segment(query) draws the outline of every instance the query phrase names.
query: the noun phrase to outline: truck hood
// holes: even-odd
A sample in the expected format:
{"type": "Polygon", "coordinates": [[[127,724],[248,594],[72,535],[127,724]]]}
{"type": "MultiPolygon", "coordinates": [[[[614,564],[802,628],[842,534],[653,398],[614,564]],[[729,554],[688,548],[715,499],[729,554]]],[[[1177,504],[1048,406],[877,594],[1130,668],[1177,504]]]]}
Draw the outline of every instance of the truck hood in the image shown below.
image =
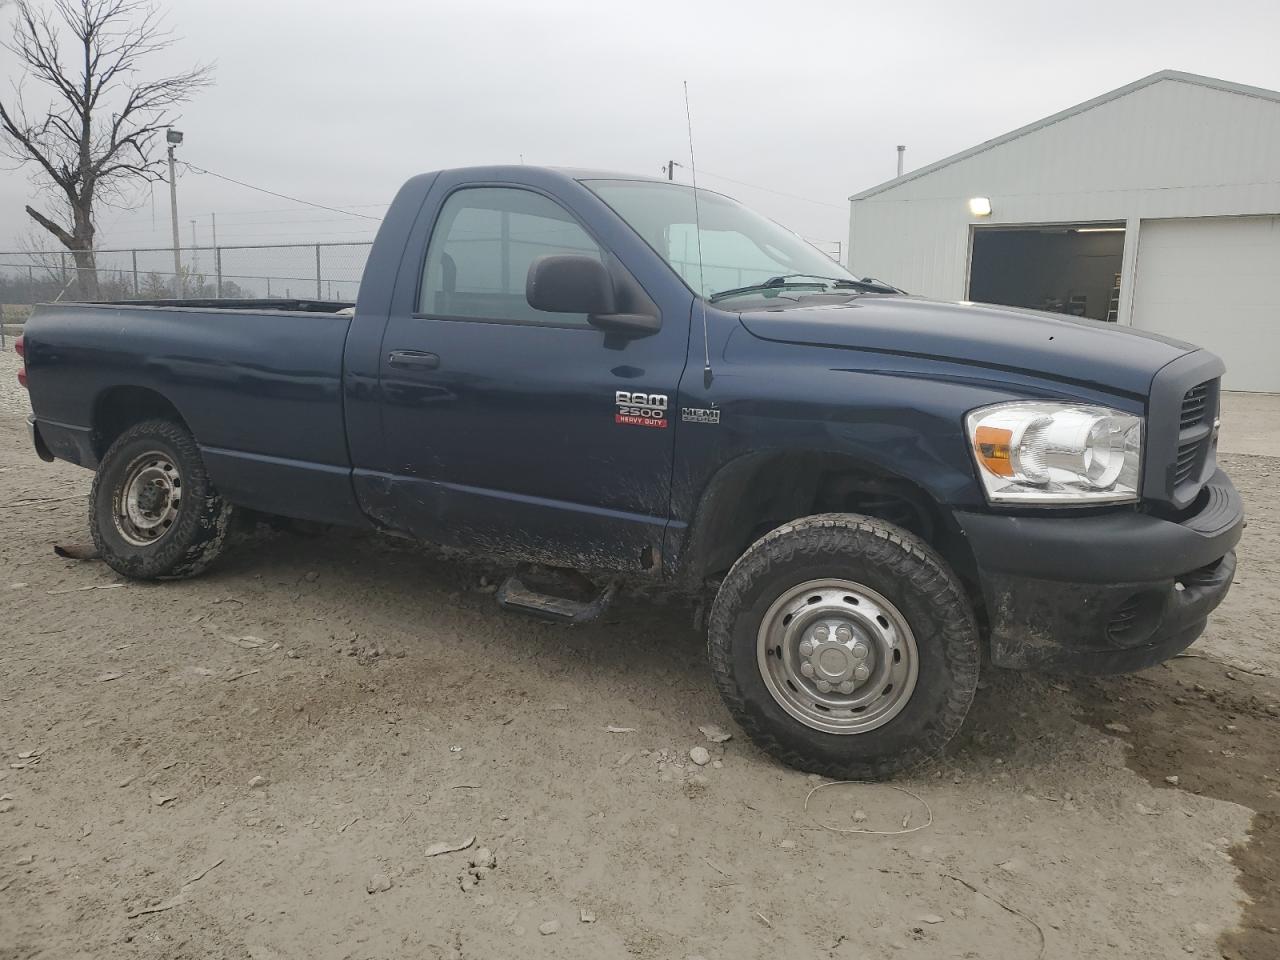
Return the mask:
{"type": "Polygon", "coordinates": [[[986,368],[1027,373],[1043,378],[1145,396],[1155,373],[1169,362],[1197,348],[1183,342],[1113,324],[1055,314],[982,304],[939,302],[911,296],[860,296],[841,302],[816,302],[740,313],[740,321],[754,337],[777,342],[806,344],[898,355],[933,357],[986,368]]]}

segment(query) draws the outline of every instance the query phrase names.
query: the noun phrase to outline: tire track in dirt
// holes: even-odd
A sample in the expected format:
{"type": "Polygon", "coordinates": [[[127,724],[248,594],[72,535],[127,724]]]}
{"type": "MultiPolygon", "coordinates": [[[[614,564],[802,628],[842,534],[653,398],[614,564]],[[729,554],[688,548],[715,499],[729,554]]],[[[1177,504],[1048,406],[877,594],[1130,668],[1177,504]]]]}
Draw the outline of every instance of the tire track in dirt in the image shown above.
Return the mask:
{"type": "Polygon", "coordinates": [[[1231,846],[1228,854],[1239,871],[1241,887],[1249,897],[1240,926],[1223,934],[1218,945],[1227,960],[1273,960],[1280,955],[1280,681],[1250,675],[1198,655],[1183,657],[1138,675],[1079,683],[1083,719],[1104,733],[1122,737],[1129,745],[1128,765],[1158,788],[1180,790],[1237,803],[1254,811],[1247,842],[1231,846]]]}

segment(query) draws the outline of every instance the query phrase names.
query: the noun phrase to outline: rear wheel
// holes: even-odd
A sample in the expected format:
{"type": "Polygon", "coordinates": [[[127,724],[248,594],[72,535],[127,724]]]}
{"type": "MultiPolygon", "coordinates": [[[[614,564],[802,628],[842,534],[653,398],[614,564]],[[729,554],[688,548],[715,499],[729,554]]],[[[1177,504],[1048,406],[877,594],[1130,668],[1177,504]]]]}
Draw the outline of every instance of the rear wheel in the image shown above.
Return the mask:
{"type": "Polygon", "coordinates": [[[886,522],[857,515],[835,514],[810,517],[782,526],[759,540],[738,560],[720,587],[709,622],[709,653],[715,680],[730,711],[757,744],[791,766],[843,779],[881,779],[916,766],[937,755],[962,724],[976,689],[979,666],[978,638],[968,598],[943,560],[918,538],[886,522]]]}
{"type": "Polygon", "coordinates": [[[195,576],[217,557],[225,540],[231,517],[231,507],[219,496],[209,479],[193,436],[182,426],[169,420],[150,420],[129,427],[112,444],[98,466],[91,495],[90,527],[95,545],[104,560],[119,573],[136,579],[171,579],[195,576]]]}

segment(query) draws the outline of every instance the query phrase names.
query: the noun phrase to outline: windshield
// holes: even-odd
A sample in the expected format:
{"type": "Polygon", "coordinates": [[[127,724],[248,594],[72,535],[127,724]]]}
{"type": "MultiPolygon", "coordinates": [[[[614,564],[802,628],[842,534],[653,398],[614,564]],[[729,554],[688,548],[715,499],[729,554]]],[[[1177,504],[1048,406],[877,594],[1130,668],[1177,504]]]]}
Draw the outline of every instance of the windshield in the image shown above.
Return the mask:
{"type": "Polygon", "coordinates": [[[629,224],[659,253],[696,293],[707,298],[793,276],[799,283],[825,288],[824,278],[830,281],[855,281],[855,277],[833,260],[785,228],[725,196],[699,189],[697,218],[692,187],[673,183],[599,179],[582,181],[629,224]],[[702,271],[699,266],[696,220],[700,220],[702,271]]]}

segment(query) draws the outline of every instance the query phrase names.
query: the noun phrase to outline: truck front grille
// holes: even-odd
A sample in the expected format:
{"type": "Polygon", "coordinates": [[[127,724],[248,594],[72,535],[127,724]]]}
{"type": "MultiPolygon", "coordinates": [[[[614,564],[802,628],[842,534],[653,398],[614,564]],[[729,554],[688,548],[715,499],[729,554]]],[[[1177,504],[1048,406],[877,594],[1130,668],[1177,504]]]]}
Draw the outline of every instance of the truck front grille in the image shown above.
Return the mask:
{"type": "Polygon", "coordinates": [[[1217,414],[1217,380],[1198,384],[1187,391],[1182,399],[1179,422],[1179,432],[1176,458],[1172,473],[1174,492],[1184,493],[1191,492],[1190,487],[1198,488],[1205,478],[1206,467],[1212,454],[1212,446],[1214,439],[1214,424],[1217,414]]]}
{"type": "Polygon", "coordinates": [[[1216,437],[1220,398],[1220,378],[1224,368],[1220,359],[1204,351],[1193,351],[1161,368],[1152,380],[1147,403],[1147,421],[1144,433],[1144,471],[1142,485],[1143,499],[1181,511],[1191,506],[1216,469],[1216,437]]]}
{"type": "Polygon", "coordinates": [[[1180,429],[1184,430],[1203,422],[1208,411],[1211,398],[1210,388],[1213,382],[1205,382],[1194,387],[1185,394],[1181,406],[1180,429]]]}
{"type": "Polygon", "coordinates": [[[1193,440],[1179,444],[1177,458],[1174,471],[1174,486],[1180,486],[1190,478],[1195,470],[1203,442],[1199,440],[1193,440]]]}

